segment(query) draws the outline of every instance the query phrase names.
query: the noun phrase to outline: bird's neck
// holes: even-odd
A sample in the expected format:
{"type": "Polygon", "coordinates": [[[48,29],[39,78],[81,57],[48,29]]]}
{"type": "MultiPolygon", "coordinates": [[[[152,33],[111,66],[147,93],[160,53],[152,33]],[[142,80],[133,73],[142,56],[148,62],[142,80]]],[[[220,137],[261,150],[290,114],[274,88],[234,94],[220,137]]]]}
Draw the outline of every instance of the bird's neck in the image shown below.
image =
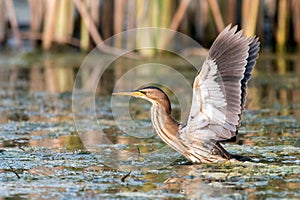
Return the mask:
{"type": "Polygon", "coordinates": [[[153,104],[151,108],[151,120],[154,128],[156,132],[165,143],[169,144],[172,148],[181,153],[182,150],[180,141],[178,137],[179,124],[172,118],[171,114],[171,110],[165,109],[165,107],[159,104],[153,104]]]}

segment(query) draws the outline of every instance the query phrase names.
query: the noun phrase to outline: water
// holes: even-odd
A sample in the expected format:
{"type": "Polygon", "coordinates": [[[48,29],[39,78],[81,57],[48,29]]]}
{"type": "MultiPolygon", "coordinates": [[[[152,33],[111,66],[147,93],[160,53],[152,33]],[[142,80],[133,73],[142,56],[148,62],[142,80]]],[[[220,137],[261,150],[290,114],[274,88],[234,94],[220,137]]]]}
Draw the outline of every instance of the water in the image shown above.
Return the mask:
{"type": "MultiPolygon", "coordinates": [[[[261,55],[249,85],[247,107],[242,123],[238,143],[224,145],[230,152],[250,156],[255,161],[246,163],[231,162],[216,164],[204,164],[192,165],[183,158],[175,154],[153,133],[148,115],[149,103],[131,99],[129,113],[135,124],[126,123],[125,113],[129,106],[122,101],[118,102],[121,122],[125,120],[121,128],[112,112],[110,96],[119,79],[134,66],[144,63],[125,59],[117,61],[104,72],[96,89],[95,118],[92,118],[93,109],[80,113],[77,119],[83,121],[81,128],[91,128],[89,119],[98,121],[106,138],[114,144],[105,146],[104,152],[88,151],[87,145],[105,141],[97,138],[86,140],[79,136],[73,119],[72,106],[72,91],[76,74],[85,55],[77,53],[72,54],[33,54],[13,56],[1,55],[0,78],[1,87],[0,92],[0,197],[14,199],[64,199],[68,198],[77,199],[165,199],[169,198],[180,199],[188,198],[199,199],[217,198],[228,199],[300,199],[300,122],[300,56],[288,56],[282,57],[265,54],[261,55]],[[158,149],[165,149],[161,154],[150,154],[158,149]],[[112,160],[120,160],[115,169],[112,160]],[[128,156],[132,156],[131,162],[125,162],[128,156]],[[171,163],[165,158],[176,158],[171,163]],[[134,137],[143,133],[143,137],[134,137]],[[127,157],[122,160],[125,151],[127,157]],[[126,107],[124,114],[121,107],[126,107]]],[[[155,60],[173,67],[191,83],[197,71],[183,60],[170,57],[155,60]]],[[[146,80],[152,80],[153,73],[145,68],[131,73],[129,82],[123,82],[123,86],[129,88],[146,80]]],[[[188,111],[180,106],[178,98],[170,92],[175,118],[185,120],[188,111]]],[[[84,137],[89,139],[96,136],[92,131],[84,137]]],[[[198,57],[191,57],[192,60],[202,62],[198,57]]],[[[161,71],[162,76],[168,77],[166,73],[161,71]]]]}

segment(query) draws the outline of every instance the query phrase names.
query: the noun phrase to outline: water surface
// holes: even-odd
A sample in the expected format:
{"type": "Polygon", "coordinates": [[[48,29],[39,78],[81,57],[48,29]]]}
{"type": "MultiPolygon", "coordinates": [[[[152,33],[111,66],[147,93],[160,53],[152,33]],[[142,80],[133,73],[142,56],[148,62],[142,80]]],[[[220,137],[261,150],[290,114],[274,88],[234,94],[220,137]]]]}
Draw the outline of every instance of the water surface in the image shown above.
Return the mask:
{"type": "MultiPolygon", "coordinates": [[[[42,54],[14,55],[14,58],[2,55],[0,65],[0,173],[0,198],[31,198],[60,199],[64,198],[129,199],[135,197],[141,199],[182,199],[186,198],[203,199],[213,198],[242,199],[274,198],[300,199],[300,122],[300,56],[277,56],[261,54],[249,85],[246,109],[243,119],[237,144],[226,144],[225,148],[231,152],[252,157],[255,162],[240,163],[236,162],[191,165],[182,156],[166,166],[163,159],[173,156],[174,152],[170,149],[162,154],[153,156],[157,166],[164,166],[161,168],[146,170],[153,163],[148,160],[142,160],[144,167],[122,170],[113,168],[104,164],[109,160],[121,155],[104,154],[97,155],[87,150],[79,136],[73,120],[72,105],[72,92],[74,81],[80,65],[85,56],[78,53],[71,54],[42,54]]],[[[132,132],[148,134],[152,137],[138,138],[126,134],[115,122],[111,107],[111,94],[116,83],[123,75],[135,66],[144,62],[121,59],[112,64],[102,76],[96,91],[95,110],[98,122],[109,140],[114,143],[113,147],[120,151],[125,149],[138,155],[142,155],[166,146],[152,131],[148,115],[149,103],[132,99],[130,101],[130,114],[138,126],[122,126],[132,132]]],[[[169,57],[154,60],[171,66],[185,76],[188,81],[192,84],[196,71],[185,60],[169,57]]],[[[170,92],[175,118],[183,120],[189,112],[185,110],[181,110],[176,97],[170,92]]],[[[136,73],[132,81],[147,80],[154,75],[150,71],[145,70],[136,73]]],[[[83,113],[80,119],[85,120],[90,117],[83,113]]],[[[135,165],[130,161],[126,166],[135,165]]],[[[129,88],[133,82],[127,82],[129,88]]],[[[201,58],[192,57],[196,61],[201,58]]]]}

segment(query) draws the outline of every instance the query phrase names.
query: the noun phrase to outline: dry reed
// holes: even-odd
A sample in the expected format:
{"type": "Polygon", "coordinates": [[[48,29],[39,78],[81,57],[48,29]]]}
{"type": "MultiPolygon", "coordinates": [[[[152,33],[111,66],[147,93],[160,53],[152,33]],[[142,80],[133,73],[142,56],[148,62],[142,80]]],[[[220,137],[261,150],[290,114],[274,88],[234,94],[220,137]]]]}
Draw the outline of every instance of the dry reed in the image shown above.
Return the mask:
{"type": "Polygon", "coordinates": [[[9,17],[9,21],[12,28],[13,35],[16,43],[17,47],[21,47],[22,45],[22,44],[18,22],[17,20],[15,11],[13,1],[9,0],[5,0],[6,9],[9,17]]]}
{"type": "Polygon", "coordinates": [[[287,31],[288,9],[288,1],[286,0],[279,0],[278,17],[278,23],[276,35],[277,43],[277,48],[280,52],[284,51],[285,45],[287,38],[287,31]]]}
{"type": "Polygon", "coordinates": [[[6,36],[6,15],[4,2],[1,0],[0,1],[0,44],[5,42],[6,36]]]}
{"type": "MultiPolygon", "coordinates": [[[[278,50],[284,50],[287,43],[293,41],[287,37],[292,36],[295,43],[300,47],[300,4],[298,0],[266,0],[262,1],[258,0],[227,0],[221,1],[215,0],[199,1],[182,0],[178,1],[166,0],[137,0],[133,1],[121,0],[28,0],[30,11],[30,34],[20,32],[13,1],[9,0],[0,0],[0,43],[4,43],[6,39],[6,34],[10,33],[7,26],[7,22],[9,22],[14,40],[17,46],[21,46],[23,37],[28,36],[31,40],[34,47],[37,39],[41,39],[43,48],[47,50],[51,48],[53,43],[79,45],[82,50],[89,50],[92,44],[96,45],[103,42],[103,40],[113,35],[132,28],[151,27],[162,27],[181,31],[187,34],[194,33],[190,30],[195,30],[197,39],[203,41],[211,41],[215,36],[212,34],[206,34],[208,31],[215,34],[220,31],[229,23],[235,24],[241,23],[244,33],[249,36],[259,34],[262,41],[271,34],[276,40],[276,45],[278,50]],[[272,33],[267,33],[263,31],[266,18],[271,25],[272,33]],[[289,33],[290,26],[294,31],[289,33]],[[78,36],[79,31],[79,39],[74,38],[78,36]],[[75,24],[78,20],[80,24],[75,24]],[[194,14],[194,18],[190,17],[194,14]]],[[[112,44],[108,44],[101,47],[105,52],[115,51],[113,47],[124,48],[130,46],[137,49],[143,45],[148,44],[153,47],[163,47],[170,43],[173,35],[160,35],[159,32],[151,34],[141,35],[138,30],[135,41],[125,45],[126,38],[120,38],[112,44]]],[[[155,51],[142,51],[139,53],[149,56],[155,55],[155,51]]]]}

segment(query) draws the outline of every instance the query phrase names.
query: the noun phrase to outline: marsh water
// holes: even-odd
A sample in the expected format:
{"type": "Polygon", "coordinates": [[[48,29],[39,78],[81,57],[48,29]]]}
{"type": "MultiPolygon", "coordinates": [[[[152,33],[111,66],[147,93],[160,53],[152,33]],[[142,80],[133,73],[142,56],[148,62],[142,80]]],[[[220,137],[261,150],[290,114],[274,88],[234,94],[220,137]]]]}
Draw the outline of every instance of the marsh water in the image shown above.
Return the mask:
{"type": "MultiPolygon", "coordinates": [[[[0,199],[145,199],[283,199],[300,199],[300,55],[275,55],[262,53],[254,70],[253,77],[249,83],[246,109],[239,132],[239,139],[237,143],[224,145],[229,152],[245,155],[253,158],[253,162],[230,162],[214,164],[191,164],[165,145],[160,138],[153,133],[148,113],[150,103],[129,98],[129,104],[118,102],[120,114],[124,106],[127,110],[135,123],[128,123],[122,117],[113,115],[112,100],[111,95],[116,84],[126,72],[143,63],[163,63],[181,74],[191,85],[197,71],[184,60],[170,56],[143,61],[124,58],[109,64],[103,73],[94,91],[94,105],[78,105],[80,113],[74,114],[74,103],[72,99],[76,75],[85,56],[77,52],[69,54],[63,53],[28,53],[24,54],[14,53],[1,54],[0,59],[0,191],[0,199]],[[92,120],[97,122],[109,144],[97,139],[94,132],[82,136],[81,127],[89,128],[92,120]],[[123,156],[119,154],[125,149],[138,157],[137,161],[115,166],[111,163],[123,156]],[[102,147],[113,146],[115,150],[91,151],[88,147],[89,141],[102,147]],[[122,122],[121,127],[116,121],[116,117],[122,122]],[[164,150],[152,155],[158,148],[164,150]],[[82,125],[75,124],[79,120],[82,125]]],[[[133,72],[121,85],[128,88],[144,82],[153,82],[153,77],[161,76],[170,79],[169,71],[150,70],[145,67],[133,72]]],[[[174,117],[184,122],[189,110],[180,106],[178,95],[170,93],[174,117]]],[[[91,79],[92,72],[81,79],[79,86],[91,79]]],[[[202,62],[198,56],[190,57],[194,62],[202,62]]],[[[172,79],[175,85],[178,79],[172,79]]],[[[180,84],[175,87],[180,90],[180,84]]]]}

